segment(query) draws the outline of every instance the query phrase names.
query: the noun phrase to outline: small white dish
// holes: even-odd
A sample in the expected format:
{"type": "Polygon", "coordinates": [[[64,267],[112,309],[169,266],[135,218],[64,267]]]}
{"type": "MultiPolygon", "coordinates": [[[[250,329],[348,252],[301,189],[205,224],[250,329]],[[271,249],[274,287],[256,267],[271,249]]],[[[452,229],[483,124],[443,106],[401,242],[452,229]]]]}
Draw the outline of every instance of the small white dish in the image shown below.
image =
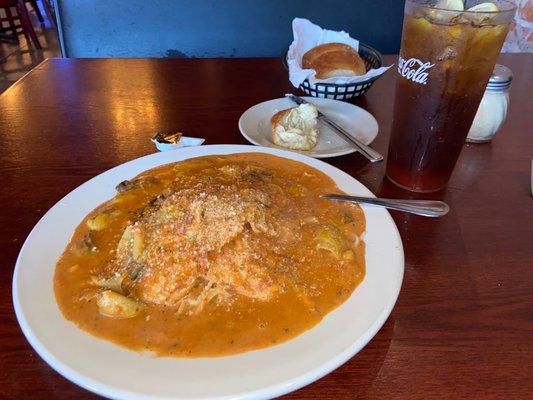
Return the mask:
{"type": "MultiPolygon", "coordinates": [[[[367,111],[352,104],[336,100],[311,97],[302,97],[317,106],[319,110],[336,122],[361,141],[368,145],[374,140],[378,133],[378,124],[375,118],[367,111]]],[[[260,146],[289,150],[278,146],[273,143],[270,122],[271,117],[279,111],[297,106],[294,102],[286,98],[280,98],[260,103],[246,110],[239,119],[239,128],[241,133],[250,143],[260,146]]],[[[354,146],[346,141],[326,125],[319,123],[320,131],[318,142],[313,149],[308,151],[290,150],[316,158],[324,158],[340,156],[356,152],[354,146]]]]}
{"type": "Polygon", "coordinates": [[[204,155],[256,152],[271,154],[302,162],[320,170],[335,180],[339,188],[350,194],[373,197],[371,192],[351,176],[324,162],[292,152],[262,147],[235,145],[208,145],[155,153],[120,165],[95,177],[68,194],[48,211],[37,224],[27,238],[18,257],[13,278],[13,302],[18,321],[24,334],[37,353],[56,371],[73,382],[97,394],[114,399],[142,400],[197,399],[268,399],[291,392],[324,376],[348,360],[366,345],[386,321],[397,299],[403,278],[404,264],[402,244],[397,228],[390,215],[385,209],[374,207],[363,208],[367,225],[365,236],[366,252],[366,276],[347,301],[329,314],[315,327],[291,340],[273,347],[226,357],[187,359],[182,358],[150,357],[97,338],[79,329],[63,317],[55,300],[53,284],[55,265],[76,227],[88,212],[114,195],[116,184],[156,166],[204,155]]]}
{"type": "Polygon", "coordinates": [[[182,136],[177,143],[169,143],[161,142],[153,138],[151,140],[159,151],[168,151],[177,149],[185,147],[198,146],[202,145],[206,139],[202,138],[190,137],[182,136]]]}

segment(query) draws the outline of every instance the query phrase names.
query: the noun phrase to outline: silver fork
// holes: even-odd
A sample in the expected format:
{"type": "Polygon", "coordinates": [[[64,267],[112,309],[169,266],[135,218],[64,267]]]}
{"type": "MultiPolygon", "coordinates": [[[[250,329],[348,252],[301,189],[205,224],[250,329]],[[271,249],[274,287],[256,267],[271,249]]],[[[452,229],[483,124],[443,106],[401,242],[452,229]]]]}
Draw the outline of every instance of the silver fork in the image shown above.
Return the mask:
{"type": "Polygon", "coordinates": [[[325,194],[320,196],[320,197],[338,201],[375,205],[395,210],[428,217],[440,217],[446,215],[450,209],[448,205],[443,201],[429,200],[403,200],[395,199],[373,198],[346,195],[332,194],[325,194]]]}

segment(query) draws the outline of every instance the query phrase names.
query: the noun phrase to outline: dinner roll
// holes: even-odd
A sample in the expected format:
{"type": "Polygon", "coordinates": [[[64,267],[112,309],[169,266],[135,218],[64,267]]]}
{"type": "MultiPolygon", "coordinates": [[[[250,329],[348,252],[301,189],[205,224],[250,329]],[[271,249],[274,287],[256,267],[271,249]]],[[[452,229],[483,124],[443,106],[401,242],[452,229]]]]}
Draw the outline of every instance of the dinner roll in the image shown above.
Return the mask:
{"type": "Polygon", "coordinates": [[[302,104],[300,106],[280,111],[271,118],[271,125],[273,142],[277,145],[291,149],[300,150],[309,150],[316,146],[319,131],[318,126],[318,112],[315,106],[311,104],[302,104]]]}
{"type": "Polygon", "coordinates": [[[364,62],[361,58],[356,50],[350,46],[342,43],[327,43],[315,47],[304,54],[302,61],[303,68],[308,69],[314,69],[316,72],[316,78],[321,79],[344,76],[364,75],[366,71],[364,62]]]}

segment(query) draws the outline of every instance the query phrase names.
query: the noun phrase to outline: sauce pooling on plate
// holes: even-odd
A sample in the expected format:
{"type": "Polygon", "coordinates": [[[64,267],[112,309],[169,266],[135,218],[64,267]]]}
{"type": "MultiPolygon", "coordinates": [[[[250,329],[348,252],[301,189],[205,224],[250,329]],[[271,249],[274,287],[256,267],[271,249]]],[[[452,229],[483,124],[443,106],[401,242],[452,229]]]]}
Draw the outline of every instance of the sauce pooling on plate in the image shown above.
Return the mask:
{"type": "Polygon", "coordinates": [[[319,198],[319,194],[340,192],[334,182],[323,173],[303,163],[260,153],[244,153],[232,155],[200,157],[152,169],[118,185],[116,196],[90,213],[78,227],[57,264],[54,279],[56,299],[64,316],[86,332],[133,350],[150,351],[163,356],[194,357],[227,355],[270,346],[287,340],[314,326],[328,313],[345,301],[364,278],[365,270],[363,234],[366,220],[359,206],[339,203],[319,198]]]}

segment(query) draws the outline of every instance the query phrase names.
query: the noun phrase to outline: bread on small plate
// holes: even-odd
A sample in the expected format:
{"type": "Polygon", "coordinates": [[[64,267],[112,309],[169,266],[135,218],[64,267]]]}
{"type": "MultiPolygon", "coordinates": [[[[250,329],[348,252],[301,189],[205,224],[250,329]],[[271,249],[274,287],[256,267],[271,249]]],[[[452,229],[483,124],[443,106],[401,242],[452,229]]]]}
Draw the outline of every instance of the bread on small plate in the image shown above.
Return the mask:
{"type": "Polygon", "coordinates": [[[279,146],[295,150],[311,150],[317,143],[319,131],[318,124],[318,112],[316,107],[311,104],[303,104],[299,106],[280,111],[273,115],[270,122],[272,131],[272,138],[274,143],[279,146]]]}
{"type": "Polygon", "coordinates": [[[315,69],[317,79],[325,79],[333,77],[342,77],[359,75],[363,75],[367,72],[364,62],[356,50],[347,44],[339,43],[326,43],[315,47],[306,52],[303,56],[302,61],[302,67],[305,69],[315,69]]]}

